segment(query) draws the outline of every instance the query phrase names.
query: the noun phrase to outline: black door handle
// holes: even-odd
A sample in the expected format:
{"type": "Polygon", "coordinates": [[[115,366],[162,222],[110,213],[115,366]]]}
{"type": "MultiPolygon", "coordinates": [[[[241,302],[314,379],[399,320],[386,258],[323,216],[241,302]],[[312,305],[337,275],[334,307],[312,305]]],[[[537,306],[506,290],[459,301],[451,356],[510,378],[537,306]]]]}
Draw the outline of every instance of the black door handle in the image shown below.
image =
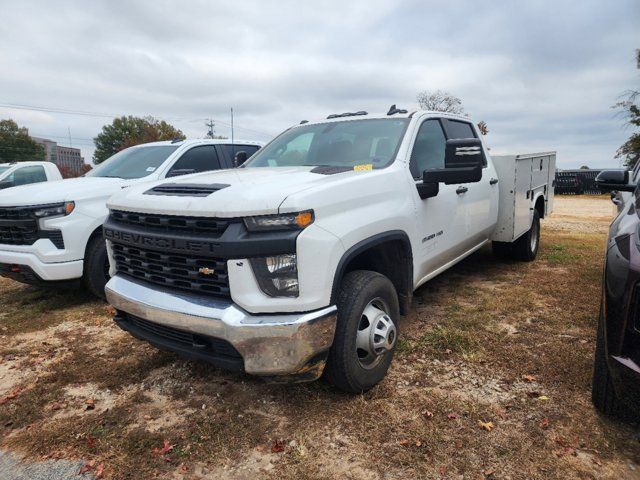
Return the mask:
{"type": "Polygon", "coordinates": [[[498,183],[498,179],[494,178],[492,178],[489,183],[491,184],[489,185],[494,185],[498,183]]]}
{"type": "Polygon", "coordinates": [[[466,187],[458,187],[456,191],[457,194],[462,194],[467,192],[468,190],[468,188],[466,187]]]}

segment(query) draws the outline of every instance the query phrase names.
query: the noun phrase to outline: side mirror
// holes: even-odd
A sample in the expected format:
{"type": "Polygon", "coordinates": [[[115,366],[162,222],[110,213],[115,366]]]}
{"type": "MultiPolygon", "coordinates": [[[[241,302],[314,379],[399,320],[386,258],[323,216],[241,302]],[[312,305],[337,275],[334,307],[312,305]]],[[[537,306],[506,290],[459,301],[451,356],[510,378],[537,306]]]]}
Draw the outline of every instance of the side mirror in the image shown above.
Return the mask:
{"type": "Polygon", "coordinates": [[[453,139],[446,142],[444,163],[446,168],[426,169],[423,173],[423,183],[416,186],[419,194],[422,199],[433,197],[437,195],[439,191],[439,183],[452,184],[479,182],[482,177],[482,169],[486,161],[485,155],[482,146],[481,140],[473,138],[468,139],[453,139]]]}
{"type": "Polygon", "coordinates": [[[166,178],[174,177],[191,174],[196,173],[197,173],[196,170],[192,169],[175,169],[167,173],[166,178]]]}
{"type": "Polygon", "coordinates": [[[236,168],[240,166],[246,162],[248,158],[248,155],[246,151],[238,151],[235,156],[234,161],[234,165],[236,168]]]}
{"type": "Polygon", "coordinates": [[[446,142],[445,157],[445,168],[433,169],[428,169],[423,172],[423,180],[426,182],[441,182],[447,184],[453,184],[479,182],[482,177],[482,170],[485,160],[485,155],[482,146],[481,140],[473,138],[469,139],[459,139],[449,140],[446,142]]]}
{"type": "Polygon", "coordinates": [[[604,170],[598,174],[595,180],[596,185],[601,191],[605,192],[614,190],[631,192],[635,190],[636,186],[629,183],[629,171],[625,170],[604,170]]]}

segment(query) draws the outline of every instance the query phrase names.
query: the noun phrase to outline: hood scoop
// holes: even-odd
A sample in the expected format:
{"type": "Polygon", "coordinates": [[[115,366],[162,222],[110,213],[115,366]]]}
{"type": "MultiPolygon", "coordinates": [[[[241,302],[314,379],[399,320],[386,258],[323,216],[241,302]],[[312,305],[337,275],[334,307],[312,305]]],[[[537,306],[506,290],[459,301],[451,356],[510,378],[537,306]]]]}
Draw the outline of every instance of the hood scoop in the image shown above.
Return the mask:
{"type": "Polygon", "coordinates": [[[318,166],[310,170],[311,173],[326,175],[331,175],[345,172],[349,171],[353,171],[353,167],[341,166],[337,166],[321,165],[323,166],[318,166]]]}
{"type": "Polygon", "coordinates": [[[205,184],[183,183],[168,183],[166,184],[161,184],[143,193],[146,195],[183,196],[196,197],[206,197],[222,189],[229,187],[231,185],[225,184],[205,184]]]}

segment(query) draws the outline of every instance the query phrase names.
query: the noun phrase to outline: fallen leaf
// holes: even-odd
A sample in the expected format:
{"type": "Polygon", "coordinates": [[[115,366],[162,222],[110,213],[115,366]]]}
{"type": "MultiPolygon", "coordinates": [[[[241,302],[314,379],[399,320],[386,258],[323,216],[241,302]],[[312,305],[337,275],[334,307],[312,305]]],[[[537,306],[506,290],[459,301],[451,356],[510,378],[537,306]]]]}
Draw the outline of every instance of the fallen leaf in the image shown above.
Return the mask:
{"type": "Polygon", "coordinates": [[[92,399],[87,399],[85,402],[85,410],[91,410],[95,409],[95,401],[92,399]]]}
{"type": "Polygon", "coordinates": [[[452,413],[447,414],[447,418],[450,420],[456,419],[458,416],[457,414],[452,412],[452,413]]]}
{"type": "Polygon", "coordinates": [[[280,453],[284,451],[285,447],[284,442],[280,440],[276,440],[273,444],[271,448],[271,452],[274,453],[280,453]]]}
{"type": "Polygon", "coordinates": [[[442,476],[444,476],[446,473],[448,469],[449,468],[445,465],[442,465],[439,469],[439,474],[442,476]]]}
{"type": "Polygon", "coordinates": [[[418,439],[415,443],[416,448],[417,447],[421,447],[422,446],[422,442],[419,440],[418,439]]]}
{"type": "Polygon", "coordinates": [[[146,420],[151,420],[152,417],[149,415],[144,415],[143,419],[144,418],[146,420]]]}
{"type": "Polygon", "coordinates": [[[478,420],[478,425],[483,429],[489,432],[494,428],[494,426],[493,422],[489,421],[490,422],[484,422],[480,420],[478,420]]]}
{"type": "Polygon", "coordinates": [[[462,447],[462,442],[458,441],[456,441],[455,444],[455,448],[457,449],[461,449],[462,447]]]}
{"type": "Polygon", "coordinates": [[[482,472],[485,476],[486,477],[492,477],[494,475],[495,471],[492,469],[486,469],[482,472]]]}
{"type": "Polygon", "coordinates": [[[109,305],[105,307],[105,312],[110,316],[115,316],[116,314],[116,310],[113,306],[109,305]]]}
{"type": "Polygon", "coordinates": [[[82,474],[83,474],[93,469],[95,465],[95,460],[91,460],[83,465],[80,469],[78,473],[79,475],[82,474]]]}
{"type": "Polygon", "coordinates": [[[0,405],[4,404],[10,400],[15,399],[20,393],[22,389],[20,387],[16,387],[6,395],[2,398],[0,398],[0,405]]]}
{"type": "Polygon", "coordinates": [[[163,456],[172,451],[175,446],[176,445],[171,445],[169,441],[166,438],[163,443],[163,447],[161,448],[154,448],[151,452],[157,455],[162,456],[163,456]]]}
{"type": "Polygon", "coordinates": [[[185,474],[188,473],[189,469],[186,464],[182,464],[180,469],[181,473],[185,474]]]}
{"type": "Polygon", "coordinates": [[[547,418],[544,418],[540,424],[540,427],[544,429],[546,429],[548,428],[550,424],[550,420],[547,418]]]}
{"type": "Polygon", "coordinates": [[[534,382],[536,379],[536,377],[532,375],[526,374],[522,375],[522,377],[525,381],[530,382],[534,382]]]}
{"type": "Polygon", "coordinates": [[[549,397],[544,395],[542,395],[538,397],[537,396],[538,400],[544,401],[548,401],[549,399],[549,397]]]}
{"type": "Polygon", "coordinates": [[[103,478],[104,472],[104,464],[102,461],[97,467],[95,471],[95,478],[98,479],[103,478]]]}
{"type": "Polygon", "coordinates": [[[86,438],[86,440],[87,446],[91,449],[95,449],[96,447],[96,438],[90,436],[86,438]]]}
{"type": "Polygon", "coordinates": [[[399,440],[398,444],[402,446],[406,445],[410,442],[406,439],[402,439],[400,440],[399,440]]]}
{"type": "Polygon", "coordinates": [[[596,457],[592,457],[592,462],[597,465],[600,466],[602,466],[602,462],[596,457]]]}
{"type": "Polygon", "coordinates": [[[452,352],[452,350],[448,348],[445,350],[445,354],[451,354],[452,352]]]}
{"type": "Polygon", "coordinates": [[[422,413],[423,416],[429,419],[431,419],[433,417],[433,413],[432,412],[428,410],[424,410],[422,413]]]}

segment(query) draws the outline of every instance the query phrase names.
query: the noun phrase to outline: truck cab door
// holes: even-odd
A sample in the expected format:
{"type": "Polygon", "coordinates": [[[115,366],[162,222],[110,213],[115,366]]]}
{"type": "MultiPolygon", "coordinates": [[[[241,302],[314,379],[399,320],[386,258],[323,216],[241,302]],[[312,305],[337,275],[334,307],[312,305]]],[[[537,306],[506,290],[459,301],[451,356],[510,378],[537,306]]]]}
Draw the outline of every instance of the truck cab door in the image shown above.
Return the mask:
{"type": "MultiPolygon", "coordinates": [[[[463,253],[466,234],[466,202],[464,196],[458,192],[460,186],[440,184],[437,196],[421,199],[416,188],[414,189],[416,208],[416,228],[419,240],[419,249],[414,254],[416,258],[416,277],[423,278],[463,253]]],[[[421,182],[424,170],[432,168],[444,168],[446,139],[441,120],[436,118],[429,118],[420,124],[410,155],[410,172],[416,184],[421,182]]]]}
{"type": "MultiPolygon", "coordinates": [[[[464,246],[464,251],[474,248],[480,243],[489,238],[497,221],[499,198],[498,175],[487,154],[487,158],[482,171],[482,179],[478,182],[461,185],[460,187],[466,190],[461,194],[461,199],[464,204],[465,217],[464,221],[465,227],[462,242],[464,246]]],[[[443,123],[448,140],[475,138],[479,138],[475,128],[471,123],[459,120],[446,119],[443,123]]]]}

